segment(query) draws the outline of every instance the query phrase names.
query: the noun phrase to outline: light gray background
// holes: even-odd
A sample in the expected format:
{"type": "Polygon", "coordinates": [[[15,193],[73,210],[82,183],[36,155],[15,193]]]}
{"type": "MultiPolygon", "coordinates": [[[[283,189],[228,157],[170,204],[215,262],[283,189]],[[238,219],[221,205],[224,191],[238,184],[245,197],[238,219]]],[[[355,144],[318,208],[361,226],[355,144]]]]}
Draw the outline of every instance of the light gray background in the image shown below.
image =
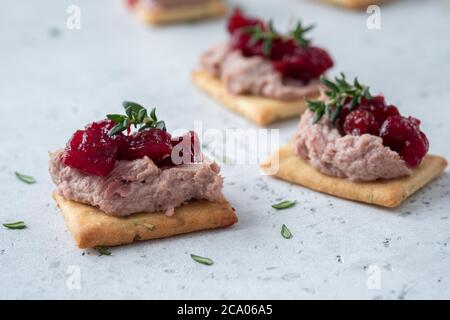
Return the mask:
{"type": "MultiPolygon", "coordinates": [[[[287,298],[365,298],[369,299],[450,298],[450,263],[449,176],[448,172],[414,196],[399,209],[389,210],[337,199],[260,175],[257,166],[223,166],[226,195],[236,208],[241,222],[230,229],[182,236],[111,249],[112,257],[99,257],[95,251],[77,249],[50,195],[53,188],[47,171],[48,151],[62,147],[74,130],[108,113],[121,111],[121,100],[128,99],[158,107],[158,112],[170,128],[189,127],[194,120],[204,120],[205,128],[255,127],[247,121],[229,112],[196,90],[189,81],[189,73],[195,66],[198,55],[209,46],[226,38],[223,21],[155,28],[140,25],[125,9],[120,1],[102,0],[42,1],[1,1],[0,6],[0,105],[1,123],[0,154],[0,223],[24,220],[29,228],[17,231],[0,228],[0,298],[287,298]],[[81,30],[67,30],[66,25],[66,8],[70,3],[81,7],[81,30]],[[66,285],[68,265],[78,265],[81,271],[81,290],[69,290],[66,285]],[[370,264],[380,269],[381,285],[380,290],[369,290],[366,284],[370,264]],[[269,206],[280,199],[297,199],[298,206],[278,213],[269,206]],[[15,170],[33,175],[39,182],[31,186],[18,181],[13,174],[15,170]],[[216,263],[209,267],[192,262],[189,253],[211,257],[216,263]],[[292,241],[280,237],[280,227],[284,222],[294,234],[292,241]]],[[[450,85],[450,6],[448,1],[399,1],[382,9],[382,30],[366,29],[366,14],[342,10],[309,1],[255,1],[240,1],[250,13],[268,18],[273,17],[280,29],[287,25],[290,17],[318,24],[312,34],[316,43],[329,49],[337,63],[331,74],[344,70],[350,78],[357,74],[362,82],[371,84],[374,92],[383,91],[389,101],[399,106],[403,113],[420,118],[431,143],[431,152],[449,157],[450,85]]],[[[281,129],[281,142],[286,142],[295,130],[297,119],[273,126],[281,129]]]]}

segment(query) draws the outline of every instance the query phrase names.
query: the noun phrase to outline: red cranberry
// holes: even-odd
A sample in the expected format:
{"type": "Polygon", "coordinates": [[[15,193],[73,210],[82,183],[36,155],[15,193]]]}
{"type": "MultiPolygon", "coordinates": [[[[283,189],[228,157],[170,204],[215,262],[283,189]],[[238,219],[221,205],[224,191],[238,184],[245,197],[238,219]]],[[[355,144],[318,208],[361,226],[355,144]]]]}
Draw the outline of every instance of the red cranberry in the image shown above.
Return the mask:
{"type": "Polygon", "coordinates": [[[128,137],[128,142],[125,154],[124,155],[124,159],[131,160],[139,159],[147,156],[157,164],[165,158],[170,156],[172,149],[171,138],[170,134],[163,130],[152,128],[135,133],[128,137]]]}
{"type": "Polygon", "coordinates": [[[325,71],[333,66],[333,61],[326,51],[317,47],[297,47],[293,53],[285,55],[282,59],[273,63],[276,70],[277,70],[285,76],[305,81],[305,82],[317,78],[325,72],[325,71]]]}
{"type": "Polygon", "coordinates": [[[380,129],[380,135],[387,145],[392,145],[396,143],[401,143],[413,136],[417,133],[417,126],[415,121],[411,121],[410,118],[399,116],[394,116],[387,118],[380,129]]]}
{"type": "Polygon", "coordinates": [[[138,4],[139,0],[127,0],[126,3],[127,4],[129,8],[133,8],[134,7],[138,4]]]}
{"type": "Polygon", "coordinates": [[[343,129],[345,134],[358,135],[367,134],[365,133],[372,134],[377,134],[380,126],[379,122],[376,119],[373,113],[367,110],[359,108],[358,109],[351,111],[345,118],[343,125],[343,129]]]}
{"type": "Polygon", "coordinates": [[[421,163],[422,159],[428,151],[429,147],[429,143],[424,133],[420,132],[420,134],[418,134],[405,141],[403,146],[401,150],[400,149],[400,154],[407,164],[412,168],[416,167],[421,163]]]}
{"type": "MultiPolygon", "coordinates": [[[[230,44],[233,49],[237,49],[241,51],[243,55],[247,57],[254,56],[258,56],[267,57],[267,53],[263,49],[263,42],[262,40],[255,42],[252,41],[252,37],[247,31],[243,30],[236,30],[231,36],[230,44]]],[[[284,40],[281,38],[277,38],[272,41],[271,46],[270,54],[268,58],[274,61],[282,59],[286,54],[294,52],[296,47],[295,43],[291,40],[284,40]]]]}
{"type": "Polygon", "coordinates": [[[255,43],[251,42],[251,36],[249,33],[242,30],[238,30],[232,34],[230,42],[232,48],[240,50],[243,55],[247,57],[256,56],[264,56],[262,48],[262,40],[255,43]]]}
{"type": "Polygon", "coordinates": [[[400,113],[398,109],[394,105],[385,106],[383,110],[384,120],[388,118],[388,117],[395,116],[400,116],[400,113]]]}
{"type": "Polygon", "coordinates": [[[227,29],[231,34],[235,32],[237,30],[243,27],[254,26],[258,25],[264,28],[264,24],[261,20],[248,17],[243,14],[241,10],[237,9],[234,9],[234,10],[228,21],[227,28],[227,29]]]}
{"type": "Polygon", "coordinates": [[[113,138],[108,136],[108,132],[115,124],[109,120],[104,120],[99,122],[95,122],[86,127],[85,130],[77,130],[67,144],[62,160],[64,164],[77,169],[87,174],[102,176],[106,175],[113,170],[122,141],[121,133],[113,138]]]}
{"type": "Polygon", "coordinates": [[[385,99],[383,95],[376,95],[378,96],[374,96],[370,99],[366,99],[365,97],[362,97],[360,105],[363,107],[367,107],[370,108],[371,111],[382,108],[386,106],[385,101],[385,99]]]}
{"type": "Polygon", "coordinates": [[[343,106],[338,116],[337,122],[335,124],[342,129],[343,123],[348,114],[352,111],[351,108],[351,104],[352,98],[348,97],[344,100],[343,106]]]}
{"type": "Polygon", "coordinates": [[[383,144],[389,147],[400,154],[400,155],[411,168],[415,167],[420,164],[421,161],[428,151],[429,143],[427,138],[424,133],[420,131],[420,121],[414,117],[390,116],[385,120],[380,129],[379,136],[383,138],[383,144]]]}
{"type": "Polygon", "coordinates": [[[272,43],[270,58],[273,62],[282,60],[284,56],[292,54],[296,49],[296,45],[294,41],[290,39],[285,40],[280,38],[276,38],[272,43]]]}
{"type": "Polygon", "coordinates": [[[377,121],[381,123],[389,116],[399,116],[400,114],[397,108],[392,105],[386,106],[384,96],[380,95],[375,96],[368,100],[363,97],[360,106],[362,108],[371,111],[374,115],[377,121]]]}

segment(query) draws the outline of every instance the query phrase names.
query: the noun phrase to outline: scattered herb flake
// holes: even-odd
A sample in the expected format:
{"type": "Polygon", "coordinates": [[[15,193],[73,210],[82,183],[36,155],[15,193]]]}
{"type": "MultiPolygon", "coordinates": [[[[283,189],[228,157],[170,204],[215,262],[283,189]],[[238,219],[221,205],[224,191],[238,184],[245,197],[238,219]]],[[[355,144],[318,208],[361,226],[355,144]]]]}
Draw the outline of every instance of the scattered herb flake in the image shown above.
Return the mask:
{"type": "Polygon", "coordinates": [[[296,204],[296,201],[285,200],[285,201],[280,202],[276,204],[272,205],[272,207],[278,210],[286,209],[292,207],[296,204]]]}
{"type": "Polygon", "coordinates": [[[149,230],[154,230],[155,228],[156,227],[152,224],[146,223],[135,222],[134,224],[137,226],[142,226],[148,229],[149,230]]]}
{"type": "Polygon", "coordinates": [[[16,171],[15,174],[18,179],[23,182],[28,184],[32,184],[36,183],[36,180],[31,176],[25,175],[20,173],[16,171]]]}
{"type": "Polygon", "coordinates": [[[16,221],[18,222],[11,223],[7,223],[3,224],[3,226],[9,229],[23,229],[27,227],[23,221],[16,221]]]}
{"type": "Polygon", "coordinates": [[[281,230],[281,235],[286,239],[290,239],[294,236],[293,235],[290,230],[289,230],[285,224],[283,224],[281,230]]]}
{"type": "Polygon", "coordinates": [[[109,248],[103,247],[95,247],[95,249],[99,254],[99,256],[105,255],[110,257],[111,253],[108,249],[109,248]]]}
{"type": "Polygon", "coordinates": [[[151,224],[145,223],[147,224],[143,224],[146,228],[150,230],[154,230],[155,228],[155,226],[151,224]]]}
{"type": "Polygon", "coordinates": [[[193,260],[199,263],[210,266],[210,265],[214,264],[213,263],[212,259],[206,257],[202,257],[197,255],[192,254],[190,255],[193,260]]]}

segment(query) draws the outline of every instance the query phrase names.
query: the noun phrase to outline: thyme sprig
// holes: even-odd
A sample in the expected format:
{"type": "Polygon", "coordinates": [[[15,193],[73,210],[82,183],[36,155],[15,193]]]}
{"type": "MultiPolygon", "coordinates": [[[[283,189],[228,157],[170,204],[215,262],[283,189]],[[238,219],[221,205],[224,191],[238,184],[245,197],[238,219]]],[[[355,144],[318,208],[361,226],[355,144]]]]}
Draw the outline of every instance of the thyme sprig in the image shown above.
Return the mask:
{"type": "Polygon", "coordinates": [[[262,50],[265,56],[270,56],[272,51],[273,45],[274,40],[278,39],[283,40],[290,38],[294,39],[297,44],[303,47],[309,46],[311,42],[311,39],[304,38],[306,33],[314,28],[314,24],[306,27],[302,25],[301,21],[298,21],[294,30],[290,31],[287,36],[284,37],[275,30],[272,19],[267,22],[267,27],[259,25],[245,27],[244,31],[251,35],[250,45],[253,45],[262,40],[262,50]]]}
{"type": "Polygon", "coordinates": [[[245,32],[249,33],[251,36],[250,44],[253,45],[257,43],[258,41],[262,41],[262,52],[268,57],[271,53],[273,45],[273,41],[278,38],[281,38],[274,28],[272,19],[267,24],[267,29],[260,25],[250,26],[245,28],[245,32]]]}
{"type": "Polygon", "coordinates": [[[297,44],[303,47],[307,47],[311,44],[311,39],[309,39],[305,38],[305,34],[311,30],[316,26],[314,25],[310,25],[306,27],[302,26],[302,22],[298,21],[296,26],[294,30],[291,33],[292,38],[297,42],[297,44]]]}
{"type": "Polygon", "coordinates": [[[156,112],[156,108],[153,108],[150,113],[141,105],[137,103],[129,101],[124,101],[122,104],[125,110],[125,115],[115,114],[108,114],[106,117],[117,124],[109,131],[109,137],[128,129],[132,125],[140,131],[141,131],[147,128],[157,128],[162,130],[166,130],[165,122],[157,119],[156,112]]]}
{"type": "Polygon", "coordinates": [[[316,123],[326,114],[333,124],[336,122],[342,109],[349,101],[350,98],[351,100],[349,107],[350,111],[356,108],[361,102],[362,98],[368,99],[372,98],[368,86],[360,84],[357,78],[354,79],[353,84],[348,83],[344,74],[341,72],[340,77],[336,77],[334,82],[322,76],[320,80],[324,87],[324,93],[327,98],[325,101],[316,101],[306,100],[309,109],[315,113],[312,123],[316,123]]]}

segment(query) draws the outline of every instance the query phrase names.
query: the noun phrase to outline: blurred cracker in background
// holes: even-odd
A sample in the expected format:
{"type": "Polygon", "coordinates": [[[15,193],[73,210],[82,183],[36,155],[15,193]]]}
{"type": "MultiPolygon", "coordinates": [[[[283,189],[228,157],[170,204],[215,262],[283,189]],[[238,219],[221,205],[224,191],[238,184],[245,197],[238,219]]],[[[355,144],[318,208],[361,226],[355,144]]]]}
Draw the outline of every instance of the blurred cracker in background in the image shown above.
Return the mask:
{"type": "Polygon", "coordinates": [[[223,16],[227,13],[228,7],[224,0],[125,0],[127,5],[137,17],[140,20],[145,23],[155,25],[161,25],[179,23],[198,20],[215,18],[223,16]]]}

